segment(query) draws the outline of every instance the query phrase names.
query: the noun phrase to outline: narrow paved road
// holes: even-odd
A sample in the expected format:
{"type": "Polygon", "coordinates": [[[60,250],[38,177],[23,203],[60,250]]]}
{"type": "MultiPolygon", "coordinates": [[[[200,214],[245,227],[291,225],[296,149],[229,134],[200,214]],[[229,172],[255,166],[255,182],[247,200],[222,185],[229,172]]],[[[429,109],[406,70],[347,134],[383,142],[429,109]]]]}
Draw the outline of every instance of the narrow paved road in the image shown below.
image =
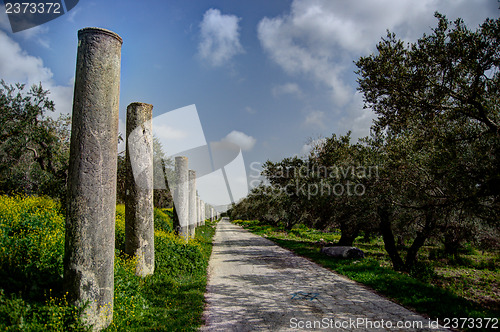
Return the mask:
{"type": "Polygon", "coordinates": [[[437,331],[441,330],[429,328],[429,320],[369,291],[364,287],[348,279],[338,275],[306,259],[298,256],[266,239],[251,233],[236,225],[230,223],[228,219],[224,219],[218,223],[212,254],[209,265],[209,279],[207,289],[207,307],[204,314],[207,323],[200,331],[311,331],[315,330],[330,331],[437,331]],[[398,328],[398,324],[423,324],[408,328],[398,328]]]}

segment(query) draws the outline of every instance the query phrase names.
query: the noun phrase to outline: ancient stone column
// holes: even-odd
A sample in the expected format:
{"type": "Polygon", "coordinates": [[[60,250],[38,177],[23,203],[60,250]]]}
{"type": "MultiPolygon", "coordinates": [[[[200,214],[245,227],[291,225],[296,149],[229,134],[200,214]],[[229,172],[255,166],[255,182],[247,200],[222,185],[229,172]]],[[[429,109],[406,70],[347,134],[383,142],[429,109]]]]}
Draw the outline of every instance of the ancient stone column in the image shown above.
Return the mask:
{"type": "Polygon", "coordinates": [[[198,226],[201,226],[201,220],[203,219],[202,215],[203,211],[203,208],[200,206],[204,203],[203,202],[199,196],[198,198],[198,226]]]}
{"type": "Polygon", "coordinates": [[[198,226],[201,225],[201,201],[199,196],[197,196],[197,217],[196,222],[198,226]]]}
{"type": "Polygon", "coordinates": [[[213,207],[210,207],[210,220],[213,221],[214,219],[214,211],[213,207]]]}
{"type": "Polygon", "coordinates": [[[190,237],[193,238],[195,237],[195,232],[197,221],[196,223],[197,213],[196,188],[196,172],[193,170],[189,170],[189,229],[190,237]]]}
{"type": "Polygon", "coordinates": [[[174,194],[174,199],[175,209],[179,222],[180,229],[179,232],[182,237],[187,241],[189,237],[189,191],[188,159],[187,157],[181,156],[177,156],[175,159],[175,164],[176,184],[174,194]]]}
{"type": "Polygon", "coordinates": [[[153,275],[154,269],[154,218],[153,195],[153,146],[152,123],[152,105],[143,103],[132,103],[127,108],[126,137],[126,187],[125,210],[125,251],[128,255],[137,257],[135,274],[139,276],[153,275]]]}
{"type": "Polygon", "coordinates": [[[205,221],[206,215],[205,207],[205,203],[202,199],[200,202],[201,208],[201,218],[200,225],[202,225],[203,226],[205,221]]]}
{"type": "Polygon", "coordinates": [[[115,226],[119,96],[121,52],[122,39],[116,34],[108,30],[97,28],[86,28],[78,31],[78,44],[72,122],[67,192],[67,206],[64,265],[64,286],[70,300],[77,305],[87,304],[82,317],[85,322],[94,326],[94,330],[99,330],[109,325],[113,318],[115,226]]]}
{"type": "Polygon", "coordinates": [[[207,202],[205,205],[205,221],[210,218],[210,206],[207,202]]]}
{"type": "Polygon", "coordinates": [[[204,225],[206,220],[208,217],[208,205],[206,202],[204,205],[204,214],[203,225],[204,225]]]}

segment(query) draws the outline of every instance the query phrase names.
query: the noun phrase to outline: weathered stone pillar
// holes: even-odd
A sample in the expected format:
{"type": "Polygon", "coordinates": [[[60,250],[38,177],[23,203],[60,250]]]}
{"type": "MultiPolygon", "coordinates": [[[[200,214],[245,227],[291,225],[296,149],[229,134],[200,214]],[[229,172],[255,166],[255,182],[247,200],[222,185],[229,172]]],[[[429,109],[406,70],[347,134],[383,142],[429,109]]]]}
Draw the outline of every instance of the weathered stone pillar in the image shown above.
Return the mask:
{"type": "Polygon", "coordinates": [[[174,199],[175,209],[179,221],[180,229],[180,235],[187,241],[189,237],[189,186],[188,163],[188,158],[183,156],[176,156],[175,159],[175,164],[176,184],[174,194],[174,199]]]}
{"type": "Polygon", "coordinates": [[[196,221],[198,226],[201,225],[201,201],[199,196],[197,196],[197,217],[196,221]]]}
{"type": "Polygon", "coordinates": [[[64,265],[64,286],[70,300],[77,305],[87,305],[82,318],[88,324],[94,326],[94,330],[99,330],[108,326],[113,319],[115,225],[117,165],[118,126],[120,73],[122,39],[116,34],[108,30],[97,28],[86,28],[78,31],[78,44],[73,108],[67,193],[67,206],[64,265]]]}
{"type": "Polygon", "coordinates": [[[201,220],[200,225],[203,226],[205,222],[206,214],[205,207],[205,203],[202,199],[200,202],[201,208],[201,220]]]}
{"type": "Polygon", "coordinates": [[[209,207],[208,203],[205,203],[204,207],[205,205],[205,209],[204,222],[203,224],[205,224],[205,221],[208,219],[209,215],[209,207]]]}
{"type": "Polygon", "coordinates": [[[204,203],[204,218],[203,223],[205,222],[208,216],[208,204],[206,203],[204,203]]]}
{"type": "Polygon", "coordinates": [[[210,220],[213,221],[214,219],[214,211],[213,207],[210,207],[210,220]]]}
{"type": "Polygon", "coordinates": [[[153,274],[154,270],[154,218],[153,195],[153,146],[152,123],[152,105],[143,103],[132,103],[127,108],[126,139],[126,188],[125,211],[125,251],[128,255],[137,257],[136,269],[135,274],[141,276],[153,274]]]}
{"type": "Polygon", "coordinates": [[[190,237],[193,238],[195,237],[195,232],[197,221],[197,211],[196,188],[196,172],[193,170],[189,170],[189,229],[190,237]]]}

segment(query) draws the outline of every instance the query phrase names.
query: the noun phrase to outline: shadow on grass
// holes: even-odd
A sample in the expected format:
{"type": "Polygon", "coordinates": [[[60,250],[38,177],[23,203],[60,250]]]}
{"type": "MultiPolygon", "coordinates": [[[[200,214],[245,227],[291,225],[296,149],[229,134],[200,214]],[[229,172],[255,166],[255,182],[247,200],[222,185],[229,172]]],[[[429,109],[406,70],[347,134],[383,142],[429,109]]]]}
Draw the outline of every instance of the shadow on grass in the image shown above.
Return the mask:
{"type": "MultiPolygon", "coordinates": [[[[382,295],[406,307],[433,318],[440,319],[458,317],[476,318],[483,317],[500,317],[500,312],[489,310],[448,291],[418,280],[406,274],[397,272],[387,267],[382,266],[377,258],[381,253],[368,253],[367,258],[356,260],[336,259],[322,255],[319,249],[326,244],[298,239],[281,238],[273,233],[277,228],[254,221],[256,222],[243,222],[243,226],[254,233],[264,236],[282,247],[290,250],[301,256],[305,257],[327,268],[365,285],[382,295]]],[[[379,245],[368,245],[362,245],[371,252],[370,247],[379,247],[379,245]]]]}
{"type": "Polygon", "coordinates": [[[323,266],[348,277],[369,287],[381,294],[405,306],[435,318],[456,317],[495,317],[494,313],[483,309],[447,291],[419,281],[407,275],[380,266],[377,260],[370,258],[359,260],[334,259],[324,256],[319,252],[320,248],[313,244],[301,241],[287,240],[269,237],[272,241],[285,248],[289,249],[302,256],[309,258],[323,266]]]}

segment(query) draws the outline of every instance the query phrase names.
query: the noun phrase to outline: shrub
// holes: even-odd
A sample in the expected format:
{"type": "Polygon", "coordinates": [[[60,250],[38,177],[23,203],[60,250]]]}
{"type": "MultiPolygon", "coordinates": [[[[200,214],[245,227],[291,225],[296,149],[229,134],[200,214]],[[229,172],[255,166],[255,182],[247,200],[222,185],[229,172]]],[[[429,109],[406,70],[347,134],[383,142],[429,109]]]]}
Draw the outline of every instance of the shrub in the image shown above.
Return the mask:
{"type": "Polygon", "coordinates": [[[115,249],[116,249],[123,252],[125,251],[125,205],[123,204],[118,204],[116,207],[115,233],[115,249]]]}
{"type": "MultiPolygon", "coordinates": [[[[115,239],[115,248],[121,252],[125,251],[125,204],[118,204],[116,207],[115,239]]],[[[171,209],[162,209],[154,208],[154,226],[155,230],[159,230],[167,232],[173,232],[172,220],[169,214],[172,214],[171,209]]]]}
{"type": "Polygon", "coordinates": [[[90,329],[83,324],[81,320],[81,314],[84,309],[69,305],[65,296],[61,298],[57,298],[49,296],[43,304],[33,303],[29,303],[21,298],[13,294],[6,296],[1,288],[0,291],[0,330],[5,331],[56,331],[60,332],[69,331],[90,331],[90,329]]]}
{"type": "Polygon", "coordinates": [[[177,236],[172,232],[167,232],[159,230],[155,232],[155,270],[168,271],[167,273],[171,275],[176,275],[186,273],[192,273],[200,269],[203,269],[205,264],[199,244],[195,241],[190,241],[189,243],[185,243],[183,239],[177,236]]]}
{"type": "Polygon", "coordinates": [[[169,232],[173,231],[172,214],[173,214],[172,209],[163,209],[163,210],[155,208],[154,211],[154,224],[155,230],[162,230],[168,232],[169,232]]]}
{"type": "Polygon", "coordinates": [[[42,298],[44,288],[60,289],[62,282],[63,267],[62,262],[64,251],[64,218],[61,214],[59,204],[49,198],[43,197],[30,197],[22,196],[14,197],[0,196],[0,287],[10,292],[20,292],[29,297],[42,298]]]}
{"type": "MultiPolygon", "coordinates": [[[[82,309],[69,304],[61,288],[62,283],[65,221],[58,203],[46,197],[0,196],[0,331],[84,331],[89,330],[80,320],[82,309]]],[[[197,238],[186,243],[172,231],[171,209],[154,209],[155,229],[155,275],[144,278],[135,275],[135,259],[124,255],[125,229],[125,206],[119,204],[116,208],[115,239],[115,286],[114,321],[107,331],[141,330],[150,329],[171,330],[180,326],[200,326],[206,280],[206,270],[211,250],[211,240],[214,230],[209,223],[197,231],[197,238]]]]}
{"type": "Polygon", "coordinates": [[[415,278],[422,281],[427,282],[428,282],[436,277],[436,274],[434,270],[434,267],[429,264],[423,262],[417,261],[411,269],[410,271],[410,275],[415,278]]]}

